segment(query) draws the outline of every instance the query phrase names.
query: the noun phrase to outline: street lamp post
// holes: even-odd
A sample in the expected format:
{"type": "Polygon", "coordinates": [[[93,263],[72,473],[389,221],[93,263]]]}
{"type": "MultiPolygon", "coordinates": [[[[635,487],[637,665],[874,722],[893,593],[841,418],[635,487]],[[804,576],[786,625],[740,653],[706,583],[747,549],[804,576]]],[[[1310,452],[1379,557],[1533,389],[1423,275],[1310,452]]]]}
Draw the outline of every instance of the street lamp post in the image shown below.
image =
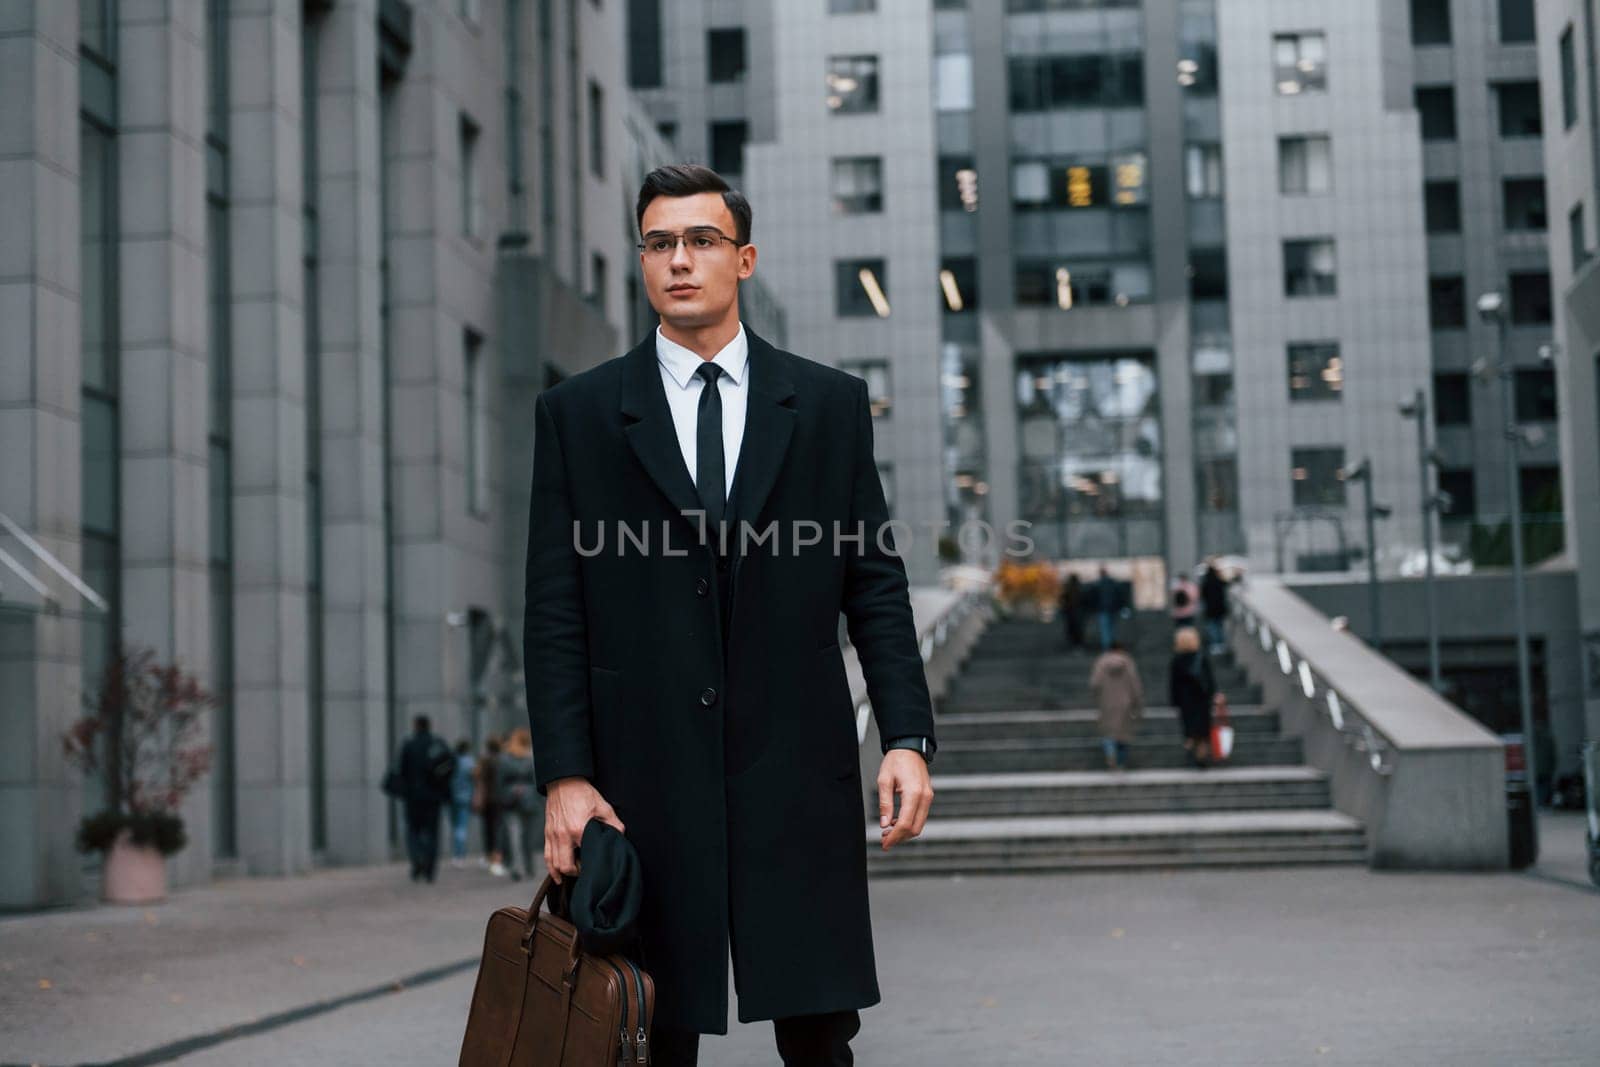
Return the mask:
{"type": "Polygon", "coordinates": [[[1425,561],[1425,585],[1430,683],[1435,692],[1444,692],[1441,669],[1433,537],[1433,514],[1439,503],[1432,489],[1429,469],[1432,458],[1428,443],[1428,415],[1426,393],[1419,387],[1412,400],[1401,404],[1400,411],[1402,416],[1414,419],[1417,424],[1419,468],[1425,561]]]}
{"type": "Polygon", "coordinates": [[[1364,512],[1368,569],[1368,587],[1371,646],[1381,653],[1383,644],[1379,578],[1376,557],[1376,520],[1388,517],[1392,512],[1392,508],[1374,502],[1373,472],[1370,458],[1365,458],[1358,463],[1345,468],[1343,473],[1346,480],[1357,480],[1363,483],[1364,512]]]}
{"type": "MultiPolygon", "coordinates": [[[[1496,328],[1496,363],[1492,371],[1500,380],[1501,403],[1506,437],[1505,468],[1509,507],[1518,672],[1518,693],[1524,760],[1533,809],[1537,811],[1537,758],[1532,710],[1529,642],[1526,611],[1525,571],[1519,472],[1519,451],[1522,435],[1516,420],[1513,386],[1513,371],[1506,353],[1506,332],[1508,325],[1503,296],[1498,292],[1489,292],[1480,296],[1477,307],[1482,319],[1496,328]]],[[[1537,857],[1537,819],[1533,823],[1532,856],[1537,857]]]]}

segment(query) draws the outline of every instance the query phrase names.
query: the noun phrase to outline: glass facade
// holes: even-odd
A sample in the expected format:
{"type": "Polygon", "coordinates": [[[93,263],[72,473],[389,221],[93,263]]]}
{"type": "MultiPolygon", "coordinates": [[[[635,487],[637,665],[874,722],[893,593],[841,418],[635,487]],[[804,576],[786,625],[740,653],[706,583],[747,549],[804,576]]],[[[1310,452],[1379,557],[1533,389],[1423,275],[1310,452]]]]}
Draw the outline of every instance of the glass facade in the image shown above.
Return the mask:
{"type": "Polygon", "coordinates": [[[233,621],[234,614],[232,528],[231,305],[229,181],[228,6],[226,0],[209,0],[207,30],[209,99],[207,133],[207,240],[209,419],[208,440],[209,530],[209,600],[213,690],[219,701],[212,720],[213,768],[212,776],[212,855],[221,858],[237,856],[236,768],[233,621]]]}
{"type": "Polygon", "coordinates": [[[1037,552],[1054,559],[1159,555],[1163,548],[1163,507],[1160,418],[1153,353],[1072,353],[1019,355],[1014,379],[1019,435],[1019,518],[1030,523],[1037,552]]]}
{"type": "MultiPolygon", "coordinates": [[[[1197,543],[1200,554],[1243,552],[1244,542],[1239,510],[1237,418],[1234,400],[1234,365],[1226,249],[1222,243],[1227,223],[1223,198],[1220,100],[1214,71],[1219,51],[1215,0],[1183,0],[1179,20],[1179,80],[1183,97],[1183,133],[1191,171],[1185,206],[1189,216],[1189,281],[1190,373],[1197,543]],[[1204,181],[1194,181],[1197,157],[1204,181]]],[[[1308,193],[1316,190],[1316,160],[1327,158],[1325,151],[1307,150],[1305,173],[1308,193]]]]}
{"type": "MultiPolygon", "coordinates": [[[[82,0],[80,7],[80,275],[82,487],[81,491],[82,577],[108,602],[107,614],[87,613],[83,621],[82,683],[86,694],[94,694],[119,642],[122,613],[120,573],[120,471],[118,401],[118,277],[116,267],[119,238],[117,207],[117,10],[114,0],[82,0]]],[[[103,780],[85,775],[83,796],[84,810],[94,811],[105,803],[103,780]]]]}
{"type": "Polygon", "coordinates": [[[311,847],[314,853],[327,849],[327,802],[325,742],[325,654],[322,479],[321,474],[321,374],[320,287],[321,225],[317,179],[319,162],[317,73],[322,22],[309,3],[302,24],[302,159],[304,324],[305,336],[305,476],[307,655],[307,728],[311,847]]]}

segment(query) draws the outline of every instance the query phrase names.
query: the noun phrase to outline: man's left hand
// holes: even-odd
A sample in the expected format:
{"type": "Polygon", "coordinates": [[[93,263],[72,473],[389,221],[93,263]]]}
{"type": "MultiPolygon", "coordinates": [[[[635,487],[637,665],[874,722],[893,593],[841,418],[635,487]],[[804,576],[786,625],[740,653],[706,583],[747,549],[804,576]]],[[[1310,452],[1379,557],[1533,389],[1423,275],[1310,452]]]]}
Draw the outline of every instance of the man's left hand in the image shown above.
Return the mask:
{"type": "Polygon", "coordinates": [[[919,836],[924,827],[934,794],[930,782],[928,764],[920,754],[910,749],[891,749],[883,758],[877,778],[883,851],[887,851],[901,842],[919,836]],[[899,814],[895,814],[894,806],[897,793],[900,799],[899,814]]]}

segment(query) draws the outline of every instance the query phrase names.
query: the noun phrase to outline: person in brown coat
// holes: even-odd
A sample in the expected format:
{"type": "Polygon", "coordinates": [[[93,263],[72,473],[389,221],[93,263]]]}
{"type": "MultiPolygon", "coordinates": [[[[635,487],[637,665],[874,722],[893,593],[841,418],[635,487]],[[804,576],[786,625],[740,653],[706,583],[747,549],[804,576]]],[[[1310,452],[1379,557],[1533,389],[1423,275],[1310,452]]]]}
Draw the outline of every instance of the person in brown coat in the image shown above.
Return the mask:
{"type": "Polygon", "coordinates": [[[1098,726],[1108,770],[1126,770],[1128,765],[1128,747],[1136,733],[1144,712],[1144,697],[1142,683],[1135,663],[1119,642],[1113,642],[1108,650],[1098,657],[1092,669],[1090,683],[1099,712],[1098,726]]]}

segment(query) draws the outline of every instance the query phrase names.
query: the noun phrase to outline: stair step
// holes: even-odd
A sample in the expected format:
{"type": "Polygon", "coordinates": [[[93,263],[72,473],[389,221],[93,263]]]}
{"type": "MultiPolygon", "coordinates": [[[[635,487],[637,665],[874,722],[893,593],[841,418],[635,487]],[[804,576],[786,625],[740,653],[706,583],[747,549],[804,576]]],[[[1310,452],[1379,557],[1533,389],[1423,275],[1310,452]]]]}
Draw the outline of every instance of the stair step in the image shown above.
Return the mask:
{"type": "MultiPolygon", "coordinates": [[[[1033,709],[1010,711],[977,711],[939,714],[935,720],[939,744],[961,741],[1035,738],[1098,737],[1098,712],[1090,708],[1071,709],[1033,709]]],[[[1231,708],[1231,721],[1238,734],[1276,734],[1281,727],[1278,714],[1258,706],[1240,706],[1231,708]]],[[[1153,707],[1146,710],[1139,732],[1161,737],[1172,737],[1178,734],[1178,714],[1172,707],[1153,707]]]]}
{"type": "MultiPolygon", "coordinates": [[[[1097,739],[1045,738],[1026,740],[940,741],[936,765],[942,773],[965,774],[1040,771],[1092,771],[1105,769],[1103,752],[1097,739]]],[[[1249,767],[1303,764],[1303,746],[1298,738],[1238,734],[1228,767],[1249,767]]],[[[1138,738],[1127,746],[1130,770],[1188,768],[1188,755],[1175,735],[1171,740],[1138,738]]]]}
{"type": "Polygon", "coordinates": [[[1332,811],[1250,811],[1185,814],[1149,814],[983,819],[930,819],[921,837],[886,855],[876,847],[881,836],[876,825],[868,825],[869,869],[876,874],[997,873],[1009,870],[1065,870],[1087,868],[1210,865],[1274,865],[1292,863],[1357,863],[1365,861],[1365,833],[1360,821],[1332,811]]]}
{"type": "Polygon", "coordinates": [[[946,819],[1112,814],[1311,809],[1327,809],[1332,801],[1326,776],[1310,767],[1224,767],[1211,770],[1169,770],[1017,773],[956,775],[934,774],[932,782],[935,793],[935,818],[946,819]]]}

